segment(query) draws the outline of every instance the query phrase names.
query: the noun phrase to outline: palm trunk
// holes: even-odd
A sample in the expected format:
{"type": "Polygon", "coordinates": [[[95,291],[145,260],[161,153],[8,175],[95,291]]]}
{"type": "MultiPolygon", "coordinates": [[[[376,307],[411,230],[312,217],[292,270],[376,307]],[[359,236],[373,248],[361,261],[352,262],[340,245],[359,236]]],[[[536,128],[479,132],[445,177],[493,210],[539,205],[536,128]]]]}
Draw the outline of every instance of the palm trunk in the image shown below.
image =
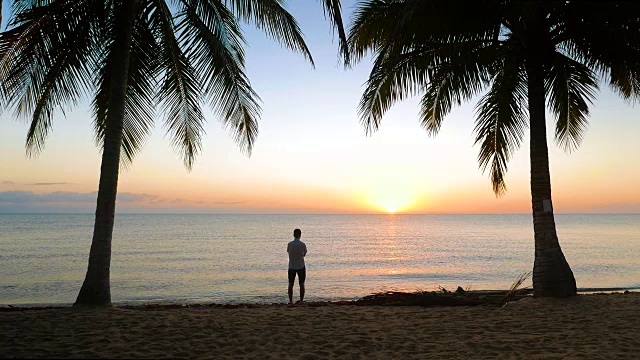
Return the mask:
{"type": "Polygon", "coordinates": [[[533,273],[534,296],[561,297],[576,296],[576,283],[572,271],[561,250],[557,236],[551,199],[551,191],[545,117],[545,103],[544,80],[541,62],[539,58],[542,51],[538,49],[530,52],[527,60],[528,94],[530,121],[530,138],[531,187],[533,218],[535,242],[535,257],[533,273]]]}
{"type": "Polygon", "coordinates": [[[115,20],[116,32],[112,48],[113,56],[108,59],[112,61],[113,76],[110,81],[110,90],[100,177],[93,237],[91,246],[87,273],[84,282],[74,305],[96,305],[107,306],[111,304],[110,283],[110,271],[111,249],[120,161],[120,153],[122,142],[123,121],[125,109],[130,53],[135,15],[138,1],[134,0],[124,0],[116,3],[115,20]]]}

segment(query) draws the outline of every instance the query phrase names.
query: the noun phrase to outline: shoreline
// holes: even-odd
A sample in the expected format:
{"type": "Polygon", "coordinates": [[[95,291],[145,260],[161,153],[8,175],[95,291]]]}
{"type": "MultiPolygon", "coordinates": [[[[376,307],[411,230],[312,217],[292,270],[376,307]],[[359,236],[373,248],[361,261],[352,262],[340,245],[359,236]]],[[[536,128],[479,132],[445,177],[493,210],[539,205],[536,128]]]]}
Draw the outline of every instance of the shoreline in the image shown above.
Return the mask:
{"type": "Polygon", "coordinates": [[[72,308],[50,308],[39,311],[18,311],[0,312],[0,358],[41,357],[70,358],[172,358],[199,359],[315,359],[369,358],[378,359],[403,358],[415,359],[434,358],[466,359],[471,358],[540,358],[635,359],[640,352],[639,323],[640,292],[581,295],[565,299],[535,298],[529,297],[499,306],[343,306],[331,304],[316,306],[310,303],[301,306],[199,307],[106,308],[102,309],[72,308]]]}
{"type": "MultiPolygon", "coordinates": [[[[131,309],[152,307],[165,308],[180,308],[178,307],[193,308],[207,307],[222,308],[255,307],[284,306],[288,306],[288,302],[237,302],[233,301],[225,302],[204,302],[174,301],[168,300],[166,301],[121,301],[112,303],[111,307],[118,308],[133,308],[131,309]]],[[[30,304],[0,304],[0,312],[21,311],[55,309],[73,308],[73,303],[32,303],[30,304]]],[[[577,291],[578,295],[603,294],[607,294],[640,293],[640,287],[607,287],[603,288],[579,288],[577,291]]],[[[362,300],[368,296],[358,298],[308,301],[304,304],[314,304],[310,306],[342,305],[347,305],[362,300]]],[[[506,294],[509,290],[471,290],[469,294],[486,295],[506,294]]],[[[518,291],[529,290],[529,288],[523,288],[518,291]]],[[[431,291],[431,293],[440,293],[435,291],[431,291]]]]}

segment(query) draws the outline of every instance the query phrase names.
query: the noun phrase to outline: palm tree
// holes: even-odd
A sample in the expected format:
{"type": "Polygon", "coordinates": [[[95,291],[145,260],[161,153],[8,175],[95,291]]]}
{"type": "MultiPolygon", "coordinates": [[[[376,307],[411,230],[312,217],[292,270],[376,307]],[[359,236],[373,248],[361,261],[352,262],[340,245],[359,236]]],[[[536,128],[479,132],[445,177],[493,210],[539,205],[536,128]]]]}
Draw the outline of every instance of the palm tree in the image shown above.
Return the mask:
{"type": "MultiPolygon", "coordinates": [[[[8,30],[0,34],[0,81],[4,86],[0,93],[1,107],[12,105],[18,114],[28,116],[31,120],[26,142],[27,154],[36,156],[42,149],[51,126],[55,110],[72,108],[85,96],[91,96],[97,145],[103,149],[94,230],[86,276],[75,305],[107,305],[111,304],[110,285],[111,246],[119,171],[122,162],[130,163],[150,132],[157,106],[162,111],[171,141],[187,169],[191,169],[195,156],[200,152],[205,120],[202,110],[203,100],[208,101],[244,152],[250,155],[256,138],[260,113],[259,97],[253,90],[245,73],[244,40],[238,21],[249,21],[286,47],[301,54],[313,64],[312,58],[295,20],[285,9],[281,0],[14,0],[12,6],[13,16],[8,30]]],[[[324,0],[323,4],[346,49],[340,14],[340,1],[324,0]]]]}
{"type": "Polygon", "coordinates": [[[640,9],[637,3],[557,1],[521,2],[513,1],[481,1],[367,0],[358,4],[348,38],[352,60],[359,61],[369,52],[374,53],[374,63],[359,106],[361,120],[368,133],[378,129],[383,114],[397,101],[420,93],[420,122],[430,135],[438,134],[443,119],[453,107],[487,90],[476,106],[475,144],[480,146],[478,160],[481,170],[489,169],[494,192],[498,197],[506,192],[505,177],[508,161],[523,139],[528,126],[530,136],[531,187],[535,248],[533,287],[536,296],[566,297],[576,295],[575,279],[559,245],[552,208],[545,115],[545,103],[556,118],[555,140],[567,150],[574,150],[580,143],[587,125],[589,107],[598,89],[599,79],[605,79],[625,99],[634,100],[640,98],[640,9]]]}

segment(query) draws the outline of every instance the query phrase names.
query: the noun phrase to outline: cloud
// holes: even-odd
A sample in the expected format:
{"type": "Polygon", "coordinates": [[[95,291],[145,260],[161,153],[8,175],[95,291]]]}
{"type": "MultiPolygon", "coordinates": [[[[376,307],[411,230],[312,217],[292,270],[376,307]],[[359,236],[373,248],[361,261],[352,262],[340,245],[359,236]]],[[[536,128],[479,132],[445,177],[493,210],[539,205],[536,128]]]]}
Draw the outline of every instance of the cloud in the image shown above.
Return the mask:
{"type": "MultiPolygon", "coordinates": [[[[54,203],[72,203],[76,204],[95,203],[97,196],[97,192],[84,193],[72,192],[65,192],[61,191],[49,193],[39,194],[29,191],[6,191],[0,193],[0,203],[23,204],[31,203],[31,204],[54,203]]],[[[155,195],[126,193],[125,192],[117,194],[117,201],[127,203],[142,203],[157,199],[155,195]]]]}
{"type": "Polygon", "coordinates": [[[43,186],[62,185],[76,185],[75,183],[67,182],[41,182],[37,183],[28,183],[24,185],[43,186]]]}
{"type": "Polygon", "coordinates": [[[37,194],[30,191],[6,191],[4,192],[0,192],[0,203],[11,203],[15,204],[36,203],[83,203],[97,200],[96,199],[97,192],[89,193],[63,192],[57,192],[42,194],[37,194]]]}
{"type": "Polygon", "coordinates": [[[164,201],[164,200],[155,195],[145,194],[139,194],[123,192],[117,194],[117,201],[120,202],[160,202],[164,201]]]}
{"type": "MultiPolygon", "coordinates": [[[[97,192],[89,192],[85,193],[77,192],[59,191],[47,193],[35,193],[31,191],[20,191],[0,191],[0,212],[91,212],[95,210],[97,192]]],[[[202,200],[190,200],[178,198],[168,199],[150,194],[121,192],[116,195],[119,210],[141,212],[149,211],[172,210],[183,211],[189,209],[196,211],[202,211],[206,209],[218,209],[215,211],[225,211],[225,208],[239,210],[234,205],[246,204],[246,201],[222,201],[210,202],[202,200]]]]}
{"type": "Polygon", "coordinates": [[[68,182],[44,182],[26,183],[20,184],[22,183],[17,183],[13,181],[2,181],[1,184],[8,185],[18,185],[39,186],[48,186],[69,185],[77,185],[76,183],[68,182]]]}

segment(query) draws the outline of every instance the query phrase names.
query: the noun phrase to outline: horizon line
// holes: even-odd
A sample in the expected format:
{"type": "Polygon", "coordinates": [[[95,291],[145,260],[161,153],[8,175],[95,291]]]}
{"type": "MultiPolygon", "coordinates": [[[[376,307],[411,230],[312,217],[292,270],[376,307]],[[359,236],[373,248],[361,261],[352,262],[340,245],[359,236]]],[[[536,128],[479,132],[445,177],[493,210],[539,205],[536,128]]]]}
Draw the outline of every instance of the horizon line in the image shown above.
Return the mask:
{"type": "MultiPolygon", "coordinates": [[[[386,215],[390,216],[403,215],[533,215],[529,212],[523,213],[388,213],[384,212],[370,213],[182,213],[160,212],[155,213],[135,212],[127,212],[119,213],[117,211],[115,215],[386,215]]],[[[96,213],[90,212],[0,212],[0,215],[93,215],[96,213]]],[[[553,215],[640,215],[640,213],[591,213],[569,212],[558,212],[553,215]]]]}

